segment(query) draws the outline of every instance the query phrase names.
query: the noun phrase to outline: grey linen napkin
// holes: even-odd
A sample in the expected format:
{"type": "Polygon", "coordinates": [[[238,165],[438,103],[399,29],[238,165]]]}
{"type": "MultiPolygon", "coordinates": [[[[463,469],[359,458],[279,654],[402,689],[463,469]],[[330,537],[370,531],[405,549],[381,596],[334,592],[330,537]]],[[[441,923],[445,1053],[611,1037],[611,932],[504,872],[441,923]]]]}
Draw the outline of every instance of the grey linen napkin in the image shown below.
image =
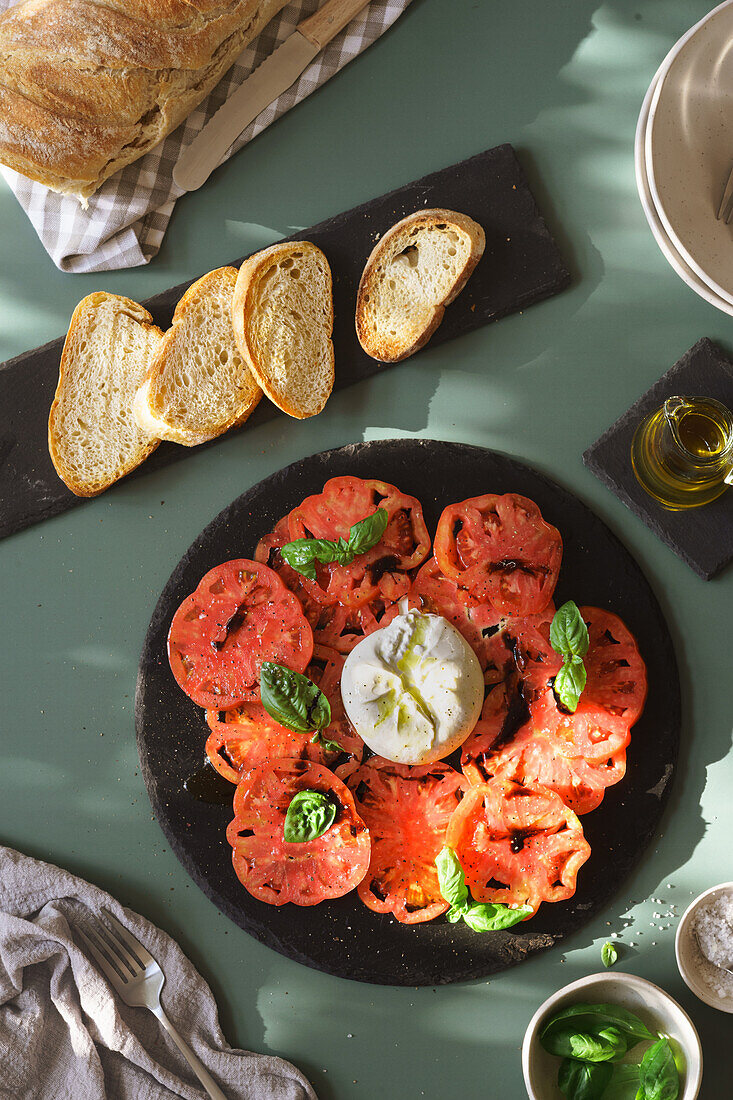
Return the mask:
{"type": "MultiPolygon", "coordinates": [[[[46,251],[60,270],[76,273],[118,269],[147,264],[159,250],[177,199],[184,193],[173,183],[172,171],[182,147],[188,145],[227,98],[272,50],[294,31],[298,22],[321,6],[324,0],[295,0],[287,5],[249,46],[206,99],[157,147],[107,180],[90,199],[86,210],[73,198],[61,196],[5,167],[0,170],[30,219],[46,251]]],[[[381,36],[407,7],[411,0],[373,0],[314,60],[297,81],[262,112],[235,141],[223,160],[229,158],[269,125],[321,85],[381,36]]],[[[0,0],[0,13],[13,5],[17,0],[0,0]]]]}
{"type": "Polygon", "coordinates": [[[7,1100],[170,1100],[174,1097],[199,1100],[206,1094],[176,1048],[150,1011],[128,1007],[115,995],[74,939],[71,930],[104,905],[147,947],[167,976],[161,1000],[171,1020],[231,1100],[316,1100],[315,1093],[298,1069],[283,1060],[229,1048],[219,1028],[216,1005],[209,987],[169,936],[95,886],[59,868],[0,845],[0,1097],[7,1100]]]}

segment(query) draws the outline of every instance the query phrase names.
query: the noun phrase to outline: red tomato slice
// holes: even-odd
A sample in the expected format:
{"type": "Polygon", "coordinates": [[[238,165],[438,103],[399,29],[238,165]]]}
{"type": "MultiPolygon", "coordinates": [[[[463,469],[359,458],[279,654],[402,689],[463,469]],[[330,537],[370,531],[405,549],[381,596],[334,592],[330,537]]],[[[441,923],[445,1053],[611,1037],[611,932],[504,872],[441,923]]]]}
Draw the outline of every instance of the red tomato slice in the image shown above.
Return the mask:
{"type": "Polygon", "coordinates": [[[528,785],[541,785],[557,792],[566,804],[578,814],[588,813],[599,805],[607,787],[618,782],[625,774],[625,748],[630,738],[628,726],[611,730],[595,724],[583,714],[563,715],[556,707],[550,688],[544,698],[527,706],[509,684],[496,686],[487,698],[480,722],[463,745],[461,761],[464,773],[473,786],[496,776],[528,785]]]}
{"type": "Polygon", "coordinates": [[[289,902],[307,907],[346,894],[358,884],[367,872],[370,853],[369,832],[356,811],[352,794],[342,781],[324,767],[304,760],[281,760],[252,769],[238,785],[234,797],[234,818],[227,830],[227,839],[232,847],[234,871],[249,893],[261,901],[278,906],[289,902]],[[335,823],[320,837],[303,843],[285,842],[283,835],[284,820],[291,800],[297,792],[306,789],[322,792],[337,804],[335,823]]]}
{"type": "Polygon", "coordinates": [[[370,550],[354,559],[350,565],[342,566],[335,564],[317,565],[317,581],[301,578],[312,597],[320,602],[337,602],[350,607],[361,606],[379,597],[387,603],[396,602],[408,592],[411,581],[407,573],[421,564],[429,552],[430,543],[420,503],[388,483],[346,475],[328,480],[322,492],[307,498],[287,517],[291,540],[312,537],[334,540],[348,538],[351,526],[382,508],[388,512],[388,525],[380,541],[370,550]]]}
{"type": "Polygon", "coordinates": [[[367,824],[372,838],[372,852],[368,873],[358,887],[359,896],[367,907],[378,913],[391,913],[402,923],[417,923],[430,920],[446,911],[449,907],[441,895],[434,860],[444,843],[445,829],[466,787],[465,779],[448,765],[441,763],[414,767],[396,764],[374,756],[350,777],[349,785],[355,795],[357,808],[367,824]]]}
{"type": "Polygon", "coordinates": [[[559,531],[544,521],[537,505],[527,498],[510,493],[498,496],[491,494],[475,497],[447,507],[440,517],[435,538],[434,553],[441,571],[480,601],[489,600],[498,611],[511,615],[529,615],[541,612],[552,598],[562,559],[562,540],[559,531]]]}
{"type": "Polygon", "coordinates": [[[194,592],[183,601],[172,621],[168,638],[168,652],[171,669],[180,687],[199,706],[223,709],[259,699],[259,674],[262,661],[272,661],[302,673],[310,660],[313,643],[312,632],[298,601],[274,571],[262,564],[245,559],[237,559],[217,566],[205,575],[194,592]]]}
{"type": "Polygon", "coordinates": [[[339,744],[341,750],[326,750],[321,742],[313,742],[311,733],[298,733],[278,724],[259,703],[244,704],[226,711],[207,709],[206,720],[211,730],[206,745],[207,757],[218,772],[231,782],[238,783],[250,768],[285,758],[309,760],[326,766],[343,780],[358,767],[363,757],[364,743],[347,718],[341,698],[340,685],[343,657],[334,651],[317,645],[305,674],[322,689],[330,703],[332,720],[323,733],[323,739],[339,744]]]}
{"type": "Polygon", "coordinates": [[[425,611],[443,616],[459,631],[475,652],[481,664],[482,670],[486,670],[492,650],[489,640],[495,633],[502,620],[501,616],[489,602],[482,603],[472,598],[469,593],[461,591],[456,583],[443,575],[434,556],[422,566],[414,580],[409,595],[410,605],[425,611]]]}
{"type": "Polygon", "coordinates": [[[503,779],[493,779],[470,789],[455,812],[447,829],[445,843],[455,850],[463,868],[467,884],[474,899],[481,902],[531,906],[535,912],[543,901],[554,902],[568,899],[575,893],[578,870],[591,854],[578,817],[565,805],[557,794],[540,786],[531,787],[503,779]]]}
{"type": "Polygon", "coordinates": [[[597,705],[610,716],[615,716],[630,726],[636,722],[643,708],[647,692],[646,668],[635,639],[620,618],[611,612],[593,607],[581,607],[581,613],[589,632],[589,649],[584,659],[587,675],[587,683],[581,697],[581,703],[597,705]]]}

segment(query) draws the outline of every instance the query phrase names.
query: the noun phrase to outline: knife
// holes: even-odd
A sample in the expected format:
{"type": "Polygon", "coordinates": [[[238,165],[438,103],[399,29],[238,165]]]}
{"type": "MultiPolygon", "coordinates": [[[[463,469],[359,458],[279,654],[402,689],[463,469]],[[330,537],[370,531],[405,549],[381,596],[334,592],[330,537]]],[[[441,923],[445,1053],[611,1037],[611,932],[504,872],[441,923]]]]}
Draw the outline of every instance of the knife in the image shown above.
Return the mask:
{"type": "Polygon", "coordinates": [[[272,101],[289,88],[319,53],[367,4],[369,0],[329,0],[313,14],[301,21],[294,32],[265,60],[258,66],[212,117],[189,146],[181,154],[173,170],[173,181],[186,192],[198,189],[221,162],[227,151],[239,135],[272,101]]]}

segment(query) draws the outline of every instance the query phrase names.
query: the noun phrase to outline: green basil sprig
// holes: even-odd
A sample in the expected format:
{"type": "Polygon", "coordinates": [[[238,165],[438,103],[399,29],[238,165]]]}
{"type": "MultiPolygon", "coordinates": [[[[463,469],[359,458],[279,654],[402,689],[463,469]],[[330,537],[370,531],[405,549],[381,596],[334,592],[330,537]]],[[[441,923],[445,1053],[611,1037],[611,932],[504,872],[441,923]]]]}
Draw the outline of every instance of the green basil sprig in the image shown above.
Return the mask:
{"type": "Polygon", "coordinates": [[[479,903],[472,900],[465,882],[465,876],[459,860],[454,850],[447,846],[442,848],[435,860],[441,892],[444,898],[451,906],[446,916],[451,923],[455,923],[462,919],[476,932],[494,931],[509,928],[532,914],[533,910],[527,906],[512,908],[501,904],[479,903]]]}
{"type": "Polygon", "coordinates": [[[378,508],[374,513],[353,525],[350,529],[348,540],[341,537],[335,541],[326,539],[308,538],[294,540],[284,545],[279,552],[288,565],[309,579],[316,580],[316,562],[327,564],[334,562],[340,565],[348,565],[358,556],[366,552],[379,542],[387,526],[388,514],[384,508],[378,508]]]}
{"type": "Polygon", "coordinates": [[[312,742],[319,742],[326,751],[343,751],[337,742],[324,738],[322,732],[331,723],[331,709],[327,697],[313,682],[303,675],[273,662],[263,662],[260,672],[260,693],[263,707],[280,725],[299,733],[313,733],[312,742]]]}
{"type": "Polygon", "coordinates": [[[580,696],[585,687],[587,676],[583,660],[588,650],[589,642],[588,630],[577,606],[573,601],[567,601],[554,615],[550,629],[550,645],[563,659],[563,664],[555,678],[554,689],[561,702],[569,711],[574,712],[577,708],[580,696]]]}
{"type": "Polygon", "coordinates": [[[336,814],[336,805],[322,792],[306,789],[296,793],[289,804],[285,819],[283,833],[285,842],[302,843],[316,839],[325,833],[333,824],[336,814]]]}
{"type": "Polygon", "coordinates": [[[572,1100],[598,1100],[605,1095],[606,1088],[612,1078],[613,1068],[610,1064],[602,1062],[593,1064],[577,1061],[571,1058],[567,1058],[561,1063],[558,1074],[558,1086],[563,1095],[572,1100]]]}
{"type": "Polygon", "coordinates": [[[653,1039],[655,1037],[637,1016],[620,1006],[606,1003],[598,1004],[581,1003],[572,1005],[553,1016],[544,1027],[540,1034],[540,1043],[550,1053],[562,1057],[573,1056],[568,1041],[568,1033],[579,1033],[596,1036],[608,1028],[614,1028],[626,1038],[626,1049],[630,1049],[640,1041],[653,1039]]]}
{"type": "Polygon", "coordinates": [[[613,1074],[610,1082],[603,1094],[603,1100],[636,1100],[639,1091],[640,1075],[640,1066],[635,1063],[620,1063],[613,1066],[613,1074]]]}
{"type": "Polygon", "coordinates": [[[616,945],[610,941],[607,941],[603,946],[601,952],[601,956],[603,964],[605,967],[609,968],[615,964],[618,958],[618,951],[616,945]]]}

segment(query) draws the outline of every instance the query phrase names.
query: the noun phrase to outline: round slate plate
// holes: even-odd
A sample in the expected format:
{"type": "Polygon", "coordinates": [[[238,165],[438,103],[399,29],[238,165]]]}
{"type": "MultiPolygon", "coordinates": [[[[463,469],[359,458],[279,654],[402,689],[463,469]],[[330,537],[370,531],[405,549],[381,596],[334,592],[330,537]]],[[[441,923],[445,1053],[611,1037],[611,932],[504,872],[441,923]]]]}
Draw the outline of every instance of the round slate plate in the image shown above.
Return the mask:
{"type": "Polygon", "coordinates": [[[581,927],[601,910],[650,841],[667,801],[678,751],[680,716],[678,671],[670,636],[657,602],[643,574],[623,545],[585,505],[550,480],[507,456],[463,444],[426,440],[394,440],[352,445],[304,459],[264,480],[234,501],[201,533],[171,576],[154,611],[141,658],[136,699],[136,723],[142,771],[155,814],[176,855],[197,884],[222,912],[259,940],[295,960],[342,977],[390,985],[432,985],[483,976],[513,965],[581,927]],[[231,808],[198,802],[183,789],[184,780],[200,767],[207,728],[200,711],[178,688],[168,668],[165,637],[177,606],[211,567],[230,558],[251,556],[260,537],[307,495],[319,491],[329,477],[347,473],[390,481],[421,501],[431,535],[444,505],[479,493],[515,491],[536,500],[545,518],[560,529],[566,550],[555,598],[558,605],[567,599],[616,611],[635,633],[648,667],[649,695],[644,713],[633,731],[625,780],[609,789],[601,806],[582,820],[593,854],[580,873],[577,892],[569,902],[543,905],[535,918],[511,931],[482,934],[441,919],[412,927],[366,909],[355,894],[311,908],[269,906],[250,897],[234,876],[225,831],[231,808]]]}

